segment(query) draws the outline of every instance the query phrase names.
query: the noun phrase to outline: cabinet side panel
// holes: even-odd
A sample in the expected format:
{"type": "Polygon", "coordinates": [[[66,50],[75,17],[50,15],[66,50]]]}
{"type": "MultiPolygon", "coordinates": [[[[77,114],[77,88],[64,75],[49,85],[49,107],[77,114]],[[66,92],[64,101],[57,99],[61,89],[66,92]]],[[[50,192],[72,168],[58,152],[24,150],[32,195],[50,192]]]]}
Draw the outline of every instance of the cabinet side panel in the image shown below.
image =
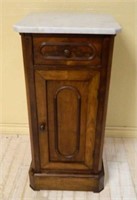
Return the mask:
{"type": "Polygon", "coordinates": [[[95,148],[94,157],[94,168],[93,166],[94,173],[98,173],[99,170],[100,172],[102,165],[102,156],[104,140],[104,136],[106,119],[107,106],[108,98],[109,87],[111,68],[112,58],[113,50],[114,36],[110,36],[110,35],[104,37],[102,55],[102,65],[99,90],[99,96],[98,94],[99,101],[97,117],[96,132],[95,148]]]}
{"type": "Polygon", "coordinates": [[[31,34],[22,34],[21,39],[22,37],[22,44],[24,63],[24,68],[26,85],[27,99],[28,109],[29,119],[29,123],[30,135],[31,143],[32,161],[32,168],[33,168],[35,172],[40,172],[39,151],[38,134],[37,119],[36,102],[35,87],[35,83],[33,67],[33,59],[32,42],[32,38],[31,34]]]}

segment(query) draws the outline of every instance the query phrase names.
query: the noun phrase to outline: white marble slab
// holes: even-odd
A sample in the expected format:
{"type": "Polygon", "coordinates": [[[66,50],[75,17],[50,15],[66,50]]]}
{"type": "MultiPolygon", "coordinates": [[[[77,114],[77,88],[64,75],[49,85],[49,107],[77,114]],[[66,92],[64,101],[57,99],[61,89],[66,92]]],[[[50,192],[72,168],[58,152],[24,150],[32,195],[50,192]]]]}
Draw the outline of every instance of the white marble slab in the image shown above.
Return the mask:
{"type": "Polygon", "coordinates": [[[111,15],[101,14],[86,13],[62,12],[46,12],[44,13],[31,13],[18,23],[13,26],[15,31],[22,33],[55,33],[82,34],[115,34],[121,30],[120,26],[111,15]]]}

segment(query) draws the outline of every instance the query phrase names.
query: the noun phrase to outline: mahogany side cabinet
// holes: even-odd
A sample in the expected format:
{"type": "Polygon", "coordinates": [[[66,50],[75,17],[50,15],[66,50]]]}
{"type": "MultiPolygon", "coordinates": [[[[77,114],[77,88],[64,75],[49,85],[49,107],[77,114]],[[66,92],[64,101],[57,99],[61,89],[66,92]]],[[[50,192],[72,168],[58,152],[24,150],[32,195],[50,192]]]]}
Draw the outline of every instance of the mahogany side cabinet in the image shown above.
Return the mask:
{"type": "Polygon", "coordinates": [[[114,38],[116,34],[78,33],[53,33],[27,32],[19,31],[21,35],[24,61],[28,108],[32,158],[29,174],[30,180],[30,186],[35,190],[40,190],[44,189],[51,190],[72,190],[100,192],[104,187],[104,171],[102,157],[107,106],[111,67],[112,57],[114,38]]]}

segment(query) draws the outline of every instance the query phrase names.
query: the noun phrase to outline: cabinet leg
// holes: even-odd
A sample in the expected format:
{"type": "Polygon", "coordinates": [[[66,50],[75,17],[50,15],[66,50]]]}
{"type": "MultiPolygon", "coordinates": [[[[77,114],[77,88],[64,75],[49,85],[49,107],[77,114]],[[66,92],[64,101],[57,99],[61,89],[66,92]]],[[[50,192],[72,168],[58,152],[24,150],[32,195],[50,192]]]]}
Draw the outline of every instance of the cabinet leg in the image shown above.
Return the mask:
{"type": "Polygon", "coordinates": [[[40,189],[37,189],[32,186],[30,185],[32,184],[29,185],[32,190],[36,191],[40,191],[40,189]]]}

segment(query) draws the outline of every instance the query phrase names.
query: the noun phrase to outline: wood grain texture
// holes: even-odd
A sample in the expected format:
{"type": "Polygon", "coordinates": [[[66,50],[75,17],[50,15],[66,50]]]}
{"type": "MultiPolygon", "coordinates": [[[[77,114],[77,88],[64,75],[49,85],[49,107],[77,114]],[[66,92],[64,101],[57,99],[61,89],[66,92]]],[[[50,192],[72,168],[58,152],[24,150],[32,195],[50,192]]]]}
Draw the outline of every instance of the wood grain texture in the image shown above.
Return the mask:
{"type": "Polygon", "coordinates": [[[36,101],[35,82],[35,80],[33,68],[33,62],[32,43],[32,38],[31,34],[26,34],[28,35],[22,34],[21,38],[22,40],[22,46],[24,62],[24,69],[26,86],[27,102],[28,107],[29,125],[30,133],[31,145],[32,161],[32,165],[33,167],[37,172],[40,171],[40,160],[39,149],[39,145],[38,129],[37,118],[36,101]]]}
{"type": "Polygon", "coordinates": [[[108,96],[109,90],[109,86],[111,71],[112,56],[113,52],[114,36],[106,36],[103,41],[102,58],[102,67],[100,79],[99,94],[98,111],[97,115],[96,132],[95,151],[95,155],[94,153],[95,158],[94,167],[94,172],[96,172],[100,170],[102,165],[102,156],[104,140],[105,128],[106,118],[107,108],[108,96]]]}
{"type": "Polygon", "coordinates": [[[70,65],[78,65],[80,61],[82,66],[83,65],[88,65],[95,66],[100,64],[101,62],[102,47],[102,43],[103,37],[101,36],[92,36],[86,35],[82,36],[73,34],[73,36],[68,34],[64,35],[60,34],[53,34],[47,35],[49,34],[41,35],[33,35],[34,55],[34,64],[38,65],[43,64],[41,65],[54,64],[58,64],[63,65],[61,64],[70,65]]]}
{"type": "Polygon", "coordinates": [[[22,41],[24,61],[29,116],[32,156],[32,162],[30,170],[30,183],[33,189],[55,189],[74,190],[86,190],[100,191],[103,189],[104,171],[102,163],[102,158],[104,134],[108,94],[111,66],[114,35],[88,35],[38,34],[22,34],[22,41]],[[74,187],[77,178],[81,184],[75,186],[74,187]]]}
{"type": "MultiPolygon", "coordinates": [[[[35,76],[36,85],[37,107],[38,112],[39,126],[43,121],[47,127],[42,133],[39,129],[39,135],[41,143],[40,144],[41,165],[42,169],[59,169],[60,165],[60,170],[67,169],[73,169],[73,164],[75,169],[82,169],[82,161],[86,165],[83,169],[92,169],[93,163],[93,158],[95,137],[96,117],[97,113],[98,101],[97,97],[98,93],[100,77],[100,73],[98,71],[92,72],[92,71],[87,74],[87,71],[74,71],[73,76],[75,80],[68,81],[66,77],[66,79],[57,81],[51,78],[55,75],[54,71],[48,71],[51,76],[50,80],[38,71],[36,71],[35,76]],[[69,156],[62,156],[66,154],[66,155],[74,151],[74,155],[69,156]],[[85,79],[85,74],[87,75],[87,79],[83,82],[83,75],[85,79]],[[59,92],[63,90],[63,94],[59,92]],[[61,151],[64,152],[61,156],[61,151]],[[51,163],[55,161],[57,163],[51,163]],[[62,161],[67,163],[61,163],[62,161]],[[77,77],[79,78],[77,82],[77,77]],[[60,95],[59,97],[56,95],[60,95]],[[45,105],[46,103],[47,107],[45,105]]],[[[69,76],[72,78],[72,75],[69,76]]],[[[64,73],[66,72],[62,71],[64,73]]]]}
{"type": "Polygon", "coordinates": [[[84,191],[90,191],[99,192],[103,189],[104,177],[104,170],[103,166],[102,169],[99,174],[94,175],[90,174],[86,175],[80,174],[70,174],[72,175],[65,173],[61,174],[57,173],[54,174],[50,173],[44,173],[38,174],[40,173],[34,173],[31,167],[30,168],[29,175],[32,189],[37,190],[44,190],[46,187],[48,191],[49,190],[65,190],[84,191]]]}

